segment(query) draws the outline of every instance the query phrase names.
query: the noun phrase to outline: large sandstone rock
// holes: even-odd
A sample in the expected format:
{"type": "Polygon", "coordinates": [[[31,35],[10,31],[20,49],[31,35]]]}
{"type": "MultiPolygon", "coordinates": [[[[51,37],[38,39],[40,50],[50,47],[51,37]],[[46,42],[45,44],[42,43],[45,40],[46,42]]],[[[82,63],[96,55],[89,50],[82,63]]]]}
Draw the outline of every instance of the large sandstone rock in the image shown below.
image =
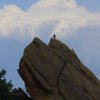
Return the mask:
{"type": "Polygon", "coordinates": [[[26,88],[29,94],[33,99],[34,100],[100,100],[100,82],[91,71],[84,66],[78,58],[74,51],[72,50],[64,44],[57,40],[52,38],[50,41],[49,45],[47,45],[37,38],[36,38],[25,48],[23,56],[20,62],[20,66],[18,71],[23,80],[24,80],[26,88]]]}

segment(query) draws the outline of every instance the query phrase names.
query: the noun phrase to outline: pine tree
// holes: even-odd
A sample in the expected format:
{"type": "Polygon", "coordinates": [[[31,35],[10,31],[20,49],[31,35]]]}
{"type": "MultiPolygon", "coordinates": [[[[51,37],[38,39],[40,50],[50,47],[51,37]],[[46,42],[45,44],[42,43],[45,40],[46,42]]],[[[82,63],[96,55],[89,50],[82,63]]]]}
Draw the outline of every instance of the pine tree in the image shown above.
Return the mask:
{"type": "Polygon", "coordinates": [[[13,100],[11,94],[10,93],[11,88],[12,90],[12,85],[11,81],[7,82],[5,77],[6,73],[6,71],[4,69],[0,71],[0,100],[13,100]]]}

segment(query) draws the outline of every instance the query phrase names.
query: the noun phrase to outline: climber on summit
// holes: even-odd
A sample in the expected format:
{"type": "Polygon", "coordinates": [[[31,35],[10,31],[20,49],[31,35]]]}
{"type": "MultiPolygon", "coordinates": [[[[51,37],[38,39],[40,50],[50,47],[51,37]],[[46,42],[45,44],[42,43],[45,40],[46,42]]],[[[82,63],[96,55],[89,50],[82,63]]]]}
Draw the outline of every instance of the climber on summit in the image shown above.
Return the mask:
{"type": "Polygon", "coordinates": [[[56,35],[54,34],[53,38],[56,38],[56,35]]]}

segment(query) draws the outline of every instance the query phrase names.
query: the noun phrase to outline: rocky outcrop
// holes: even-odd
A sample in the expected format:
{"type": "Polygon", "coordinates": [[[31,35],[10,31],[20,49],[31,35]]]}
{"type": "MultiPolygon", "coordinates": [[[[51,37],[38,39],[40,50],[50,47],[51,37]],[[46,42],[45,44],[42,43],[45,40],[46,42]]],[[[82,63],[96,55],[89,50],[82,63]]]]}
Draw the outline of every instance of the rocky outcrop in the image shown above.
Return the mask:
{"type": "Polygon", "coordinates": [[[100,100],[100,83],[99,81],[91,71],[84,66],[78,58],[74,51],[72,50],[64,44],[62,43],[58,40],[52,38],[50,41],[51,42],[47,45],[37,38],[36,38],[25,48],[23,56],[20,62],[20,66],[18,71],[23,80],[24,80],[26,88],[29,94],[33,99],[34,100],[100,100]]]}
{"type": "Polygon", "coordinates": [[[16,88],[12,90],[11,93],[12,96],[14,100],[33,100],[31,98],[27,96],[27,95],[21,88],[17,89],[16,88]]]}

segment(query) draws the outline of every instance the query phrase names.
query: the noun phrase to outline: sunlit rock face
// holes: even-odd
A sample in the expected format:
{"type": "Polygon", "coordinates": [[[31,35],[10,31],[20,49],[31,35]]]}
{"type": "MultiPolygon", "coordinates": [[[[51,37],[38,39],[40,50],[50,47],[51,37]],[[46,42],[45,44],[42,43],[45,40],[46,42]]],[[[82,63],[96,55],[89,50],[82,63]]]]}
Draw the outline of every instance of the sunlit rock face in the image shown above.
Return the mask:
{"type": "Polygon", "coordinates": [[[72,50],[67,46],[58,40],[53,38],[51,38],[51,39],[48,45],[47,45],[37,38],[36,38],[25,48],[23,56],[20,62],[20,66],[18,70],[18,71],[25,84],[27,91],[29,94],[33,99],[34,100],[100,100],[100,82],[91,71],[84,66],[78,58],[74,51],[75,50],[72,50]]]}

